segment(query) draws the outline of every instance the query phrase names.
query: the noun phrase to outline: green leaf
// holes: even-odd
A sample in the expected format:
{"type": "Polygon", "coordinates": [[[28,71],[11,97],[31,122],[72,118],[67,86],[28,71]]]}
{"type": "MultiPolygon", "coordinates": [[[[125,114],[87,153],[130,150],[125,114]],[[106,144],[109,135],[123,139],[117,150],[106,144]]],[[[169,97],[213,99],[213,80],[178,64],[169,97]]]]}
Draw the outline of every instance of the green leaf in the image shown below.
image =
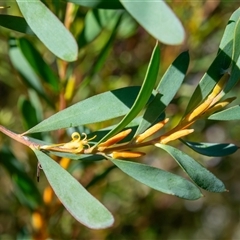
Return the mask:
{"type": "Polygon", "coordinates": [[[209,120],[225,121],[236,120],[240,120],[240,106],[238,105],[239,106],[235,106],[222,111],[216,113],[211,115],[211,116],[208,117],[209,120]]]}
{"type": "Polygon", "coordinates": [[[37,118],[36,109],[32,106],[31,102],[27,100],[24,96],[20,96],[18,105],[21,110],[22,115],[25,122],[25,125],[28,130],[31,126],[32,127],[37,124],[38,120],[37,118]]]}
{"type": "Polygon", "coordinates": [[[156,89],[163,95],[161,100],[164,105],[164,107],[168,106],[171,101],[176,94],[182,83],[185,77],[189,65],[190,57],[189,59],[189,54],[187,51],[180,54],[169,67],[166,71],[156,89]]]}
{"type": "Polygon", "coordinates": [[[155,38],[163,43],[172,45],[181,44],[184,40],[185,34],[182,25],[178,19],[172,11],[164,1],[147,1],[149,0],[140,1],[134,0],[130,1],[126,0],[120,0],[120,1],[124,7],[141,26],[147,31],[155,38]]]}
{"type": "Polygon", "coordinates": [[[77,40],[78,44],[81,48],[93,41],[100,33],[104,28],[108,28],[109,26],[111,27],[111,31],[114,30],[114,26],[118,20],[119,16],[120,13],[114,10],[94,9],[93,10],[89,10],[86,15],[84,21],[84,26],[82,31],[78,37],[77,40]]]}
{"type": "Polygon", "coordinates": [[[59,129],[80,126],[86,124],[94,123],[103,121],[111,119],[122,116],[128,113],[134,102],[136,98],[139,91],[139,87],[127,87],[124,88],[106,92],[101,94],[96,95],[73,105],[61,111],[46,119],[37,125],[26,132],[27,133],[50,131],[59,129]]]}
{"type": "Polygon", "coordinates": [[[30,65],[21,51],[18,46],[18,42],[15,38],[11,38],[9,41],[9,47],[10,45],[9,54],[10,58],[12,63],[15,68],[24,78],[27,82],[34,90],[42,95],[44,94],[44,91],[38,77],[32,69],[30,65]]]}
{"type": "MultiPolygon", "coordinates": [[[[236,23],[240,17],[240,8],[238,8],[231,16],[224,31],[224,33],[219,46],[219,49],[223,49],[226,46],[231,42],[233,41],[233,35],[236,24],[236,23]]],[[[232,51],[229,51],[230,55],[228,55],[231,59],[232,55],[232,51]]]]}
{"type": "Polygon", "coordinates": [[[84,46],[92,41],[99,35],[102,30],[102,27],[100,22],[99,21],[97,12],[99,11],[95,10],[89,10],[86,15],[85,17],[83,30],[82,31],[79,36],[77,41],[80,48],[84,47],[84,46]]]}
{"type": "MultiPolygon", "coordinates": [[[[24,96],[20,96],[19,100],[18,101],[18,106],[22,115],[22,119],[25,129],[28,129],[34,126],[38,123],[38,118],[36,109],[34,107],[29,100],[27,100],[24,96]]],[[[39,139],[41,139],[41,134],[37,133],[32,136],[39,139]]]]}
{"type": "Polygon", "coordinates": [[[96,0],[92,1],[80,0],[65,0],[63,1],[70,2],[75,3],[75,4],[91,8],[96,8],[113,9],[121,9],[123,8],[121,2],[120,4],[119,0],[110,0],[112,1],[106,0],[96,0]]]}
{"type": "Polygon", "coordinates": [[[181,53],[169,67],[163,76],[159,84],[156,89],[159,92],[155,96],[153,100],[148,105],[144,114],[143,119],[135,135],[137,135],[143,132],[155,122],[159,118],[176,94],[182,83],[185,77],[188,68],[189,62],[189,54],[190,53],[186,52],[181,53]]]}
{"type": "Polygon", "coordinates": [[[36,186],[33,182],[32,179],[29,178],[28,174],[25,170],[23,164],[17,160],[10,150],[6,147],[2,147],[1,151],[0,152],[0,164],[2,164],[6,169],[12,177],[12,178],[14,185],[14,193],[19,200],[23,205],[28,207],[33,210],[34,209],[38,208],[41,203],[41,196],[36,186]]]}
{"type": "Polygon", "coordinates": [[[49,182],[55,193],[59,199],[65,207],[71,214],[74,218],[86,226],[93,229],[101,229],[109,227],[113,224],[114,220],[112,214],[95,198],[91,194],[70,174],[65,170],[57,163],[52,159],[37,149],[33,149],[49,182]]]}
{"type": "Polygon", "coordinates": [[[163,113],[163,109],[161,108],[162,102],[161,103],[162,94],[157,93],[151,102],[147,105],[146,109],[142,118],[142,120],[135,134],[135,136],[136,136],[142,133],[148,128],[152,125],[156,123],[156,121],[161,121],[165,118],[165,114],[163,113]]]}
{"type": "Polygon", "coordinates": [[[122,14],[118,16],[117,20],[114,25],[112,31],[112,32],[109,38],[103,47],[98,55],[97,59],[96,59],[90,72],[88,78],[90,78],[91,79],[93,75],[97,73],[97,72],[101,70],[106,60],[108,54],[110,50],[118,30],[118,28],[121,22],[122,16],[122,14]]]}
{"type": "Polygon", "coordinates": [[[239,148],[239,147],[233,144],[227,143],[211,143],[195,142],[185,141],[181,139],[182,142],[193,150],[203,155],[215,157],[219,157],[226,156],[232,154],[238,150],[239,148]]]}
{"type": "Polygon", "coordinates": [[[147,103],[152,93],[154,86],[156,82],[159,68],[160,60],[159,48],[158,43],[157,43],[153,51],[148,67],[143,84],[137,97],[131,109],[128,113],[117,126],[113,129],[103,138],[98,143],[102,142],[113,136],[119,132],[131,122],[139,113],[144,107],[147,103]]]}
{"type": "MultiPolygon", "coordinates": [[[[236,24],[233,41],[233,57],[231,73],[230,78],[227,83],[224,90],[225,92],[229,92],[236,84],[240,79],[239,77],[240,75],[240,17],[239,15],[239,19],[236,24]]],[[[240,13],[239,14],[240,16],[240,13]]]]}
{"type": "Polygon", "coordinates": [[[222,192],[226,191],[224,184],[210,172],[205,168],[189,156],[181,151],[173,147],[166,145],[160,144],[156,144],[157,147],[161,148],[170,154],[176,161],[181,167],[197,185],[203,189],[204,189],[211,192],[222,192]]]}
{"type": "Polygon", "coordinates": [[[59,90],[59,81],[57,76],[52,70],[49,66],[44,60],[41,55],[31,43],[31,42],[24,38],[21,38],[18,40],[19,46],[21,50],[28,62],[34,70],[37,75],[41,77],[42,80],[46,82],[51,89],[56,92],[60,91],[59,90]]]}
{"type": "Polygon", "coordinates": [[[206,73],[205,73],[196,89],[193,94],[190,100],[186,111],[185,114],[189,113],[192,110],[204,99],[207,97],[212,90],[215,85],[220,79],[223,74],[227,71],[230,65],[232,60],[233,46],[234,33],[236,24],[240,16],[240,9],[239,9],[233,13],[230,18],[227,25],[220,43],[218,54],[211,65],[206,73]]]}
{"type": "Polygon", "coordinates": [[[186,110],[185,115],[195,108],[198,105],[207,97],[212,90],[213,88],[216,84],[221,78],[223,74],[228,68],[230,66],[231,60],[228,56],[231,49],[232,48],[228,45],[222,50],[221,50],[209,68],[200,81],[199,84],[195,90],[190,100],[186,110]]]}
{"type": "Polygon", "coordinates": [[[14,16],[8,15],[0,14],[0,25],[6,28],[23,33],[31,35],[34,35],[34,33],[29,26],[24,18],[18,16],[14,16]]]}
{"type": "Polygon", "coordinates": [[[33,70],[30,64],[25,57],[20,49],[18,45],[18,41],[14,38],[9,39],[9,45],[10,47],[9,52],[9,56],[13,66],[20,74],[25,83],[37,92],[43,99],[47,101],[50,106],[52,106],[52,103],[45,92],[39,79],[35,72],[33,70]]]}
{"type": "Polygon", "coordinates": [[[39,39],[44,43],[46,47],[58,57],[66,61],[74,61],[77,59],[78,49],[77,43],[71,33],[67,30],[63,24],[44,4],[39,0],[16,0],[21,11],[26,21],[31,28],[39,39]]]}
{"type": "Polygon", "coordinates": [[[131,37],[135,35],[137,31],[138,27],[138,23],[134,20],[128,12],[125,11],[121,14],[123,14],[122,20],[117,34],[118,38],[122,39],[126,39],[131,37]]]}
{"type": "Polygon", "coordinates": [[[202,197],[200,190],[192,183],[185,179],[181,177],[171,173],[154,167],[129,161],[125,161],[116,159],[110,159],[114,164],[124,172],[133,178],[142,183],[156,190],[160,191],[164,193],[173,195],[190,200],[194,200],[202,197]]]}

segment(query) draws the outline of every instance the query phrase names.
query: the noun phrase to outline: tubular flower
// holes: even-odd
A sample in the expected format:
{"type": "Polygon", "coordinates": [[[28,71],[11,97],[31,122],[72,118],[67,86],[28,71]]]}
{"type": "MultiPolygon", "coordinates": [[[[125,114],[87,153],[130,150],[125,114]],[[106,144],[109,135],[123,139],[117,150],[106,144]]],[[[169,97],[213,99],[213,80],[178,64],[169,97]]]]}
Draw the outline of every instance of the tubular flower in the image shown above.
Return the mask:
{"type": "Polygon", "coordinates": [[[159,122],[148,129],[143,133],[137,136],[136,137],[136,143],[140,143],[144,141],[146,139],[151,136],[165,126],[165,125],[169,120],[169,118],[168,118],[164,119],[165,120],[159,122]]]}
{"type": "Polygon", "coordinates": [[[110,156],[115,159],[130,158],[137,158],[145,155],[145,153],[141,152],[124,151],[123,151],[115,151],[111,153],[110,156]]]}
{"type": "Polygon", "coordinates": [[[101,151],[105,149],[105,148],[113,145],[117,143],[123,139],[131,133],[132,129],[128,129],[126,130],[121,132],[117,134],[111,138],[104,142],[100,144],[99,145],[99,150],[101,150],[101,151]]]}
{"type": "Polygon", "coordinates": [[[165,144],[171,141],[173,141],[185,136],[188,135],[194,131],[194,129],[182,129],[184,130],[180,130],[175,132],[168,136],[162,136],[161,135],[160,140],[159,142],[163,144],[165,144]]]}
{"type": "Polygon", "coordinates": [[[197,118],[198,116],[202,114],[212,106],[219,100],[221,96],[221,92],[225,84],[229,78],[229,74],[225,74],[216,85],[213,90],[211,94],[207,97],[207,99],[194,110],[185,117],[183,121],[186,122],[191,122],[197,118]]]}

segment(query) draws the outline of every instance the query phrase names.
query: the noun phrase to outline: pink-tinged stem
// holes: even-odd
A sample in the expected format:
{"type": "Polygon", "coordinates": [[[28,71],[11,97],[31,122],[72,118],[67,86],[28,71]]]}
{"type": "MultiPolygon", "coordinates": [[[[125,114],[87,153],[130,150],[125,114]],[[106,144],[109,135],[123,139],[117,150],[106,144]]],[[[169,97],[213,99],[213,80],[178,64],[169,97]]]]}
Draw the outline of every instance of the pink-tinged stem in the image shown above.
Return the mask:
{"type": "Polygon", "coordinates": [[[40,145],[30,141],[26,136],[22,136],[21,134],[17,134],[0,125],[0,132],[1,132],[13,139],[31,148],[39,148],[40,145]]]}

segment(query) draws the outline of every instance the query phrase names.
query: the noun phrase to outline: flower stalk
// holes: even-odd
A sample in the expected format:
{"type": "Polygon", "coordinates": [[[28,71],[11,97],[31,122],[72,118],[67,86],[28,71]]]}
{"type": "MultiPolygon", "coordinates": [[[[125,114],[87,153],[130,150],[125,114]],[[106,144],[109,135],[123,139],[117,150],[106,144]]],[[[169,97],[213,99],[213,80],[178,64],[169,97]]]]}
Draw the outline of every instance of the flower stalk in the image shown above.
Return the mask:
{"type": "Polygon", "coordinates": [[[45,151],[52,151],[79,154],[99,154],[114,158],[136,158],[145,155],[145,153],[132,150],[134,149],[159,144],[166,144],[172,141],[179,139],[192,133],[195,130],[188,128],[199,119],[206,118],[215,112],[220,110],[231,102],[236,98],[229,98],[220,102],[219,101],[224,94],[223,91],[225,85],[230,75],[225,74],[216,85],[213,90],[205,100],[191,112],[184,117],[177,126],[163,134],[156,137],[152,137],[156,134],[168,123],[169,119],[167,118],[152,126],[144,132],[134,137],[131,141],[120,143],[119,142],[128,136],[132,130],[130,129],[125,130],[117,134],[106,141],[99,144],[98,146],[91,147],[89,142],[97,136],[88,139],[86,134],[82,133],[83,137],[82,139],[79,133],[75,132],[72,134],[72,138],[71,142],[46,145],[40,145],[33,142],[23,135],[14,133],[2,126],[0,126],[0,131],[12,138],[26,145],[31,148],[36,148],[45,151]],[[151,138],[153,139],[145,140],[151,138]]]}

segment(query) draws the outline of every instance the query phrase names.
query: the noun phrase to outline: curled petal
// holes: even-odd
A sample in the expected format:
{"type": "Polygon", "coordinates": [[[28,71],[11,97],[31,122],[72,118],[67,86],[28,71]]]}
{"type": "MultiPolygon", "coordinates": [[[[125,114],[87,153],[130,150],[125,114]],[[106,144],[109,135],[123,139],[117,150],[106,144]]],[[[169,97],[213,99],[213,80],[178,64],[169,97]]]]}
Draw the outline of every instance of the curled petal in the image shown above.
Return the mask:
{"type": "MultiPolygon", "coordinates": [[[[81,139],[81,137],[79,133],[77,132],[73,132],[71,136],[72,137],[72,141],[77,142],[79,142],[81,139]]],[[[86,134],[84,133],[82,134],[85,136],[84,139],[86,138],[86,134]]]]}

